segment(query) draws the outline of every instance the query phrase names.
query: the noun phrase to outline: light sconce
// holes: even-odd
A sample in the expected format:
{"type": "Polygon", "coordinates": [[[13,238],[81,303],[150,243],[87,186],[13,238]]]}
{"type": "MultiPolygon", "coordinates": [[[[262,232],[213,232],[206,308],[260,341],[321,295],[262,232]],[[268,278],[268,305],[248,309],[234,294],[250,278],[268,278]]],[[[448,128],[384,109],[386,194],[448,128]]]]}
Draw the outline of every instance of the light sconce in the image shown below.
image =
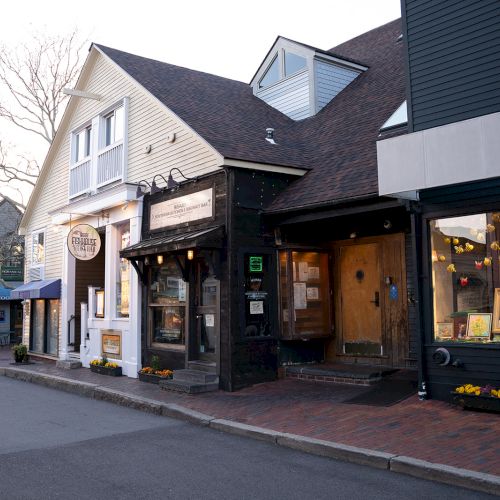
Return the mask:
{"type": "Polygon", "coordinates": [[[163,255],[157,255],[157,261],[158,265],[162,265],[164,261],[163,255]]]}
{"type": "Polygon", "coordinates": [[[355,239],[357,237],[357,233],[355,232],[351,232],[349,236],[351,239],[355,239]]]}
{"type": "Polygon", "coordinates": [[[190,262],[191,261],[194,259],[194,250],[190,249],[188,250],[187,251],[187,258],[190,262]]]}
{"type": "Polygon", "coordinates": [[[145,185],[144,184],[151,188],[151,184],[148,182],[144,180],[140,180],[137,184],[136,198],[140,198],[146,194],[146,190],[145,188],[144,193],[141,188],[141,185],[145,185]]]}
{"type": "Polygon", "coordinates": [[[151,189],[151,195],[162,191],[162,188],[159,188],[156,183],[156,180],[159,176],[165,183],[167,189],[171,190],[176,188],[179,186],[179,182],[173,179],[172,172],[176,171],[186,180],[197,180],[197,178],[189,178],[184,175],[178,168],[174,167],[169,171],[168,180],[161,174],[157,174],[153,177],[151,189]]]}
{"type": "Polygon", "coordinates": [[[383,227],[387,230],[391,229],[392,227],[392,222],[389,220],[385,220],[383,224],[383,227]]]}

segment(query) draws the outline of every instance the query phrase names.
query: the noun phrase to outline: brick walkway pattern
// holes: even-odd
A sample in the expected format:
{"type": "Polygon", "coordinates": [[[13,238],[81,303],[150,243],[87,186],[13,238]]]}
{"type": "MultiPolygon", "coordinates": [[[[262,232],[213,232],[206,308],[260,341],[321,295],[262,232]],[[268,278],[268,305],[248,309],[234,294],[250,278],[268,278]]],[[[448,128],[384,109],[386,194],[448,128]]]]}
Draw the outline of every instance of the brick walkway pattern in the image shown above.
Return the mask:
{"type": "MultiPolygon", "coordinates": [[[[155,385],[124,377],[115,378],[91,373],[89,369],[65,370],[56,368],[53,363],[39,362],[22,368],[39,372],[87,382],[167,403],[175,403],[191,409],[217,417],[275,430],[401,455],[486,473],[500,475],[500,416],[495,414],[464,411],[441,401],[419,401],[416,395],[389,407],[382,407],[348,404],[340,402],[368,390],[364,387],[286,379],[258,385],[232,393],[220,391],[195,395],[188,395],[166,392],[155,385]]],[[[6,366],[12,361],[8,348],[0,348],[0,366],[6,366]]]]}

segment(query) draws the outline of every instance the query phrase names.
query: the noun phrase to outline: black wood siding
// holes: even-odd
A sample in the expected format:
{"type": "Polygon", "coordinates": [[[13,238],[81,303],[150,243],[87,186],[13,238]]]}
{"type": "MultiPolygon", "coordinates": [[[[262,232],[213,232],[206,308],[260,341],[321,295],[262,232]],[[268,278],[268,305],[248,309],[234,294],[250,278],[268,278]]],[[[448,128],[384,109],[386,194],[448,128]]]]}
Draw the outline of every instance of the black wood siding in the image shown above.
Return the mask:
{"type": "Polygon", "coordinates": [[[421,130],[500,111],[500,1],[494,0],[401,0],[405,18],[406,40],[408,49],[409,93],[409,121],[413,131],[421,130]]]}

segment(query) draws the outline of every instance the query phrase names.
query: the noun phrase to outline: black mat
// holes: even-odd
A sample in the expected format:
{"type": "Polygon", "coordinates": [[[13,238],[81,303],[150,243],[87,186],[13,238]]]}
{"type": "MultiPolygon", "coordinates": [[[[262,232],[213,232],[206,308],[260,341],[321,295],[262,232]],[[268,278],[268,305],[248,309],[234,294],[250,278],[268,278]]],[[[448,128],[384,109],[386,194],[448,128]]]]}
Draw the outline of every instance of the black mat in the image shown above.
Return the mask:
{"type": "Polygon", "coordinates": [[[343,403],[376,406],[391,406],[417,393],[417,382],[413,380],[395,379],[388,377],[370,388],[365,392],[343,402],[343,403]]]}

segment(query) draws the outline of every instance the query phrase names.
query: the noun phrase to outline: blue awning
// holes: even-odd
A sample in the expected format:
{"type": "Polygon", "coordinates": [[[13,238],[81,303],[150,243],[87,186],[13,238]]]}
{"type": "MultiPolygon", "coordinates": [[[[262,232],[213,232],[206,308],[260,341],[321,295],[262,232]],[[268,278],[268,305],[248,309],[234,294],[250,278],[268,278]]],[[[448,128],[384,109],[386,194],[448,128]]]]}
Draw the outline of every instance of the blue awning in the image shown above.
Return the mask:
{"type": "Polygon", "coordinates": [[[32,281],[14,289],[11,293],[11,299],[51,299],[60,298],[61,292],[61,279],[51,279],[47,280],[32,281]]]}
{"type": "Polygon", "coordinates": [[[11,300],[11,292],[14,290],[1,287],[0,288],[0,301],[11,300]]]}

